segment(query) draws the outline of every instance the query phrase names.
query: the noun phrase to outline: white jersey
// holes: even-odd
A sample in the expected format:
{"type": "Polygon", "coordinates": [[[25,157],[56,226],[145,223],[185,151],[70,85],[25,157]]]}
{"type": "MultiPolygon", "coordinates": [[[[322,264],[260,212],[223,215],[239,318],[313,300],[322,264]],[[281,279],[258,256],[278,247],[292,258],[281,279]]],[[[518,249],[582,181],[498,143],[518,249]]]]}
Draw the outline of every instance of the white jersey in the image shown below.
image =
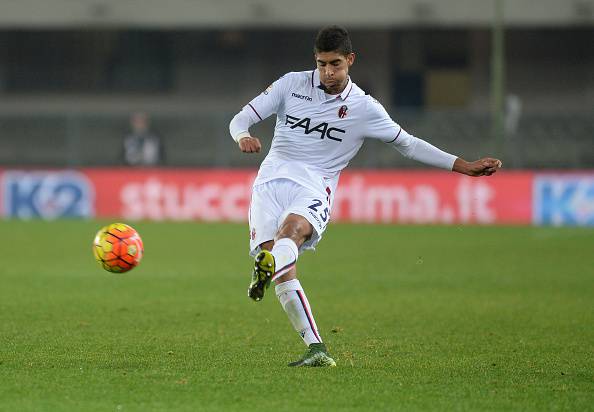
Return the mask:
{"type": "Polygon", "coordinates": [[[340,173],[359,150],[366,138],[371,138],[394,144],[399,150],[409,157],[418,158],[411,154],[419,140],[442,155],[438,162],[431,158],[428,163],[451,169],[455,156],[450,155],[405,132],[388,114],[381,104],[367,94],[349,79],[346,87],[341,94],[333,96],[327,94],[321,89],[318,70],[302,72],[290,72],[276,81],[244,107],[230,124],[231,135],[237,140],[248,134],[247,129],[253,124],[276,113],[277,117],[272,145],[258,172],[254,186],[274,179],[286,178],[317,191],[328,192],[334,194],[340,173]],[[249,117],[248,125],[241,121],[241,113],[249,117]]]}

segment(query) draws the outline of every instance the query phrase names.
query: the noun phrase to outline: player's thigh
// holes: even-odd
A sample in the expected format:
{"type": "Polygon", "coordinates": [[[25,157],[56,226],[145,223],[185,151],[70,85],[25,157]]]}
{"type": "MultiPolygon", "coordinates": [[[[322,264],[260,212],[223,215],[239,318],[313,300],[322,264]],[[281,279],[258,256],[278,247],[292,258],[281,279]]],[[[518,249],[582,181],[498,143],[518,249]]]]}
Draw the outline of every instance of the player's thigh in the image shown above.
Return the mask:
{"type": "Polygon", "coordinates": [[[284,214],[284,220],[291,214],[298,215],[307,220],[313,229],[312,238],[319,237],[320,239],[330,220],[330,205],[326,194],[299,186],[295,191],[292,201],[284,214]]]}
{"type": "Polygon", "coordinates": [[[250,223],[250,253],[253,257],[260,249],[260,245],[275,239],[279,229],[290,215],[295,215],[306,220],[313,229],[310,234],[308,226],[306,240],[299,248],[300,253],[308,249],[314,249],[321,238],[330,219],[330,206],[327,194],[310,189],[288,179],[277,179],[254,187],[252,194],[249,217],[250,223]]]}
{"type": "Polygon", "coordinates": [[[278,229],[278,221],[284,210],[277,203],[273,188],[266,183],[253,188],[249,211],[250,245],[250,254],[255,255],[260,249],[260,245],[266,245],[274,239],[278,229]]]}
{"type": "Polygon", "coordinates": [[[275,239],[286,238],[292,238],[299,247],[304,241],[310,238],[314,230],[312,224],[304,217],[298,214],[290,213],[281,224],[275,239]]]}

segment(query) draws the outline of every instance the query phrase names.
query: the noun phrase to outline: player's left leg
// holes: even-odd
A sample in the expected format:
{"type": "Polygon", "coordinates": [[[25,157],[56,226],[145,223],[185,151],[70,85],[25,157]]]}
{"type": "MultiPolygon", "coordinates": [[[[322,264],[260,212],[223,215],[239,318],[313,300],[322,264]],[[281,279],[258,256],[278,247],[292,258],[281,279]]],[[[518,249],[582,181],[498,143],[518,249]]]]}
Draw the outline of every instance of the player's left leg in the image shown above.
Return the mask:
{"type": "Polygon", "coordinates": [[[314,229],[310,222],[302,216],[295,214],[289,214],[283,223],[277,235],[275,243],[270,254],[275,262],[279,262],[273,278],[276,284],[275,289],[277,297],[295,330],[299,333],[308,348],[305,354],[300,360],[290,363],[289,366],[336,366],[335,361],[330,357],[319,333],[309,302],[297,276],[296,265],[299,248],[313,236],[314,229]]]}
{"type": "Polygon", "coordinates": [[[299,281],[296,277],[296,270],[295,268],[282,277],[289,276],[293,278],[289,280],[284,280],[280,278],[276,281],[275,292],[293,327],[299,334],[308,348],[306,352],[302,358],[295,362],[289,363],[289,366],[336,366],[335,362],[330,356],[324,343],[319,333],[309,302],[303,289],[299,281]]]}
{"type": "Polygon", "coordinates": [[[289,366],[334,366],[335,362],[328,353],[317,328],[309,302],[299,281],[296,277],[296,264],[300,250],[313,249],[321,238],[329,218],[329,200],[325,194],[314,192],[287,179],[267,183],[254,188],[250,210],[250,233],[251,237],[250,248],[255,258],[252,280],[248,290],[248,295],[257,302],[263,298],[265,290],[274,279],[276,284],[275,292],[292,325],[309,348],[303,358],[289,366]],[[274,236],[269,230],[276,226],[274,236]]]}
{"type": "Polygon", "coordinates": [[[283,222],[277,234],[274,242],[270,241],[260,244],[261,251],[256,255],[254,273],[249,291],[250,297],[260,300],[269,282],[273,279],[276,284],[275,291],[280,303],[294,328],[299,334],[308,348],[305,354],[300,360],[290,363],[289,366],[336,366],[335,362],[330,356],[320,335],[307,297],[297,277],[296,264],[299,255],[298,251],[305,241],[311,238],[314,229],[307,219],[297,214],[289,214],[283,222]]]}

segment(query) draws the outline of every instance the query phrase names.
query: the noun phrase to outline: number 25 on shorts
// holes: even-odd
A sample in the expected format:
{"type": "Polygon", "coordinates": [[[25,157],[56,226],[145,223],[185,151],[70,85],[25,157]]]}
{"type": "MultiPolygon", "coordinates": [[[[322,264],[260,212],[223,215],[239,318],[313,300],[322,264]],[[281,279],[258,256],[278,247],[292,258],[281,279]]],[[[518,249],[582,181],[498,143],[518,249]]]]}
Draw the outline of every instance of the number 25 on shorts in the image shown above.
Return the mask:
{"type": "Polygon", "coordinates": [[[322,211],[318,211],[321,205],[322,207],[323,203],[322,201],[317,199],[313,199],[313,203],[307,207],[315,212],[316,212],[322,221],[322,222],[326,223],[329,217],[329,208],[325,207],[322,211]]]}

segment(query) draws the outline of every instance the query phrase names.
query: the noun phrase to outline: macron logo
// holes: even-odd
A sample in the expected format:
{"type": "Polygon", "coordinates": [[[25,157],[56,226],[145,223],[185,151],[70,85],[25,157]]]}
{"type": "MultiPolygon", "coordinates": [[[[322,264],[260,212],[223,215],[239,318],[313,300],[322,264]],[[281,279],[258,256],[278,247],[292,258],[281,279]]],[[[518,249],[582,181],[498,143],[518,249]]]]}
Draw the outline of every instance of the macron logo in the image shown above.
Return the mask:
{"type": "Polygon", "coordinates": [[[312,98],[308,96],[303,95],[294,93],[292,93],[292,97],[298,98],[299,99],[308,101],[312,101],[312,98]]]}

